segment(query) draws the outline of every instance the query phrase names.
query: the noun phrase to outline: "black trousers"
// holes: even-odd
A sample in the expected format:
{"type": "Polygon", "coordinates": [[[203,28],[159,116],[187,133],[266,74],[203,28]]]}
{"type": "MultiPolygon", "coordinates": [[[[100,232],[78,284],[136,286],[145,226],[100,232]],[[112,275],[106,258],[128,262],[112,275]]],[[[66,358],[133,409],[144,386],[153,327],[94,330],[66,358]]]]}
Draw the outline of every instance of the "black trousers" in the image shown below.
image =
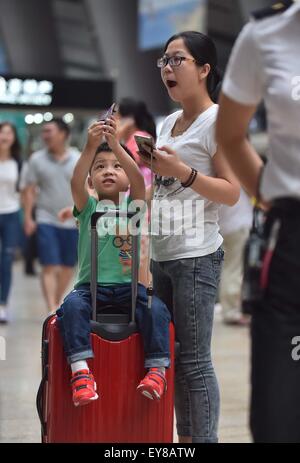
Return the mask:
{"type": "Polygon", "coordinates": [[[289,199],[283,199],[277,201],[269,213],[264,231],[268,237],[270,228],[275,219],[279,218],[281,225],[278,240],[270,267],[268,286],[262,300],[253,310],[251,333],[252,339],[252,362],[251,381],[252,385],[251,398],[250,425],[254,442],[270,442],[291,443],[300,442],[300,358],[300,350],[296,343],[300,336],[300,201],[289,199]]]}

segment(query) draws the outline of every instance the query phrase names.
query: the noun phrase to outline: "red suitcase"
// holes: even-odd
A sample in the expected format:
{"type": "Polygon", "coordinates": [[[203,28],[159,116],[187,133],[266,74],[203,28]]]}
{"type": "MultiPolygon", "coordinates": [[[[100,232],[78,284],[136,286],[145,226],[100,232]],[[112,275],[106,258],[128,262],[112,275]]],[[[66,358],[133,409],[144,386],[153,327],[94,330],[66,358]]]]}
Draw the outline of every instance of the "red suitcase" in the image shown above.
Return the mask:
{"type": "MultiPolygon", "coordinates": [[[[73,406],[70,384],[70,368],[66,360],[55,315],[48,317],[44,324],[42,338],[42,367],[43,375],[37,397],[37,406],[42,428],[42,443],[169,443],[173,441],[174,362],[174,328],[170,323],[170,340],[171,366],[166,373],[168,388],[160,402],[151,401],[135,390],[145,373],[143,348],[141,339],[133,322],[137,284],[137,237],[133,239],[132,291],[133,307],[130,324],[128,321],[128,314],[120,312],[113,314],[109,308],[104,312],[97,313],[95,296],[97,267],[97,241],[96,223],[103,213],[95,213],[92,218],[92,283],[93,319],[98,321],[92,321],[92,345],[95,357],[88,362],[95,378],[100,395],[99,399],[88,405],[77,408],[73,406]]],[[[134,215],[129,213],[129,218],[134,215]]]]}

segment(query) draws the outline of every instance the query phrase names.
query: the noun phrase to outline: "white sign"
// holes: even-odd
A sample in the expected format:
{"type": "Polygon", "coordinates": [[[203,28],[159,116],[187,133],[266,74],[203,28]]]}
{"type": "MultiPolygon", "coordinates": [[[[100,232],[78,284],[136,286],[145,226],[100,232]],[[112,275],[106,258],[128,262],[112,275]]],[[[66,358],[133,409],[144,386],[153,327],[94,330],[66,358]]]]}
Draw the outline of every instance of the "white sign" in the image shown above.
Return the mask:
{"type": "Polygon", "coordinates": [[[21,79],[17,78],[7,79],[0,75],[0,104],[23,105],[46,106],[50,105],[52,102],[53,83],[46,80],[40,81],[33,79],[21,79]]]}

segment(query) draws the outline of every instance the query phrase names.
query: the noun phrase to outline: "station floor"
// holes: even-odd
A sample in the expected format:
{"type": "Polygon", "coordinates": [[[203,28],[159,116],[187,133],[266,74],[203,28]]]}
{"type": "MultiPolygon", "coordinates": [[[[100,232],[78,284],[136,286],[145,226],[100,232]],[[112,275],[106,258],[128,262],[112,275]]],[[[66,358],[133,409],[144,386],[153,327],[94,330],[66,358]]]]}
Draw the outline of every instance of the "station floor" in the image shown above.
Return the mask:
{"type": "MultiPolygon", "coordinates": [[[[40,350],[42,322],[46,316],[38,278],[24,276],[20,263],[16,263],[14,271],[14,279],[13,292],[11,300],[11,321],[9,325],[0,327],[0,340],[6,344],[6,360],[0,360],[0,443],[40,443],[40,428],[35,406],[35,399],[40,379],[40,350]]],[[[216,313],[213,338],[213,359],[219,383],[221,394],[221,414],[219,432],[219,439],[221,443],[246,443],[251,441],[248,425],[249,377],[249,335],[248,328],[242,327],[230,327],[222,325],[219,313],[216,313]]],[[[174,441],[177,442],[176,432],[174,432],[174,441]]]]}

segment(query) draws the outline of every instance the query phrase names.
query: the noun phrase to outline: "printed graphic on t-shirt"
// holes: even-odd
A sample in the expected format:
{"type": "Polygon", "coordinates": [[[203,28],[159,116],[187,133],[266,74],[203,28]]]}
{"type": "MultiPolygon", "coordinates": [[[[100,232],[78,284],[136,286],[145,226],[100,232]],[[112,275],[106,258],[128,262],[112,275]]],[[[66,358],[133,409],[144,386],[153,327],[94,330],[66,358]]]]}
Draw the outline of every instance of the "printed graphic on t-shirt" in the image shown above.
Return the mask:
{"type": "Polygon", "coordinates": [[[122,266],[123,273],[126,273],[131,272],[132,258],[132,237],[129,235],[116,235],[116,236],[113,241],[113,245],[114,247],[119,249],[119,261],[122,266]]]}

